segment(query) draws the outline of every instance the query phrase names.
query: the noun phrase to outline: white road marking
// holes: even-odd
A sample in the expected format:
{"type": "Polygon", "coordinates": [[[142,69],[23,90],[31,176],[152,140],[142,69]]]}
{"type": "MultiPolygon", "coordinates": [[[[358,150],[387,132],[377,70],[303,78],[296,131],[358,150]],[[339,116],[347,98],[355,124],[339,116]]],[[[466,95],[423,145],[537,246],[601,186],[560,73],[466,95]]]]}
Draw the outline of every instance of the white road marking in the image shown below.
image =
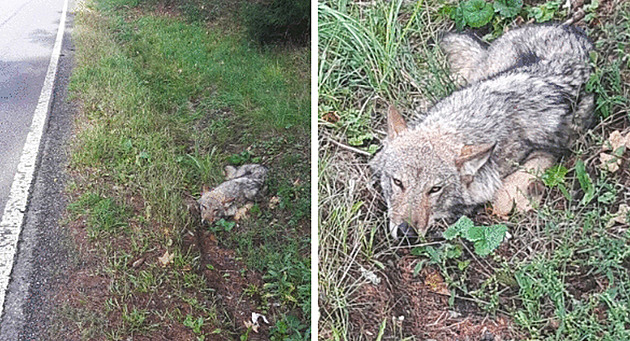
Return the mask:
{"type": "Polygon", "coordinates": [[[0,316],[4,309],[4,303],[16,252],[18,240],[21,232],[27,206],[27,201],[32,183],[41,140],[46,123],[51,103],[54,83],[60,55],[69,0],[65,0],[64,3],[57,34],[50,61],[37,105],[33,115],[33,119],[16,172],[2,218],[0,222],[0,316]]]}

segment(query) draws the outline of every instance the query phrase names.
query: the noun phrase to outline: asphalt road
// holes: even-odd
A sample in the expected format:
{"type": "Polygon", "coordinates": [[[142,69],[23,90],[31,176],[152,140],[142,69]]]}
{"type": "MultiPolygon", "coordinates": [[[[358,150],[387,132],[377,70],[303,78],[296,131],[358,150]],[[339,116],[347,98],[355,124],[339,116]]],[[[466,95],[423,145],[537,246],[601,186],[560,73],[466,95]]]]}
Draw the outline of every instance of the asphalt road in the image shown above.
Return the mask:
{"type": "Polygon", "coordinates": [[[0,212],[3,212],[16,169],[39,97],[51,55],[63,5],[63,0],[13,0],[2,2],[0,13],[0,212]]]}
{"type": "MultiPolygon", "coordinates": [[[[55,322],[49,318],[58,306],[52,300],[56,289],[61,283],[68,264],[67,239],[59,224],[65,205],[63,194],[68,142],[71,136],[74,108],[66,99],[68,80],[72,70],[74,53],[70,35],[74,16],[70,13],[67,20],[48,122],[42,140],[34,180],[15,259],[0,324],[0,340],[51,340],[50,328],[55,329],[55,322]]],[[[0,214],[2,214],[16,169],[40,94],[50,59],[62,12],[63,0],[13,0],[3,2],[0,6],[0,214]]],[[[74,8],[74,1],[70,1],[69,8],[74,8]]]]}

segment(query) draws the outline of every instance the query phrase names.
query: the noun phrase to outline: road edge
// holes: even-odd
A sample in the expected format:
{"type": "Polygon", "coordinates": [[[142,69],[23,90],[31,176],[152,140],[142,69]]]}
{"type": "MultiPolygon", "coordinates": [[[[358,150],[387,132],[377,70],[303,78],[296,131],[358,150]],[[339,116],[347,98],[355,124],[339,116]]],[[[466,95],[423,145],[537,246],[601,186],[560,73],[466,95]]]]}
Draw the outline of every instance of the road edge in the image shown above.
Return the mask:
{"type": "Polygon", "coordinates": [[[17,250],[17,246],[27,210],[28,199],[32,186],[42,138],[52,103],[52,98],[65,28],[68,9],[68,0],[64,0],[64,4],[50,61],[36,108],[34,112],[32,122],[16,172],[2,218],[0,222],[0,234],[2,238],[0,245],[0,316],[4,315],[4,305],[17,250]]]}

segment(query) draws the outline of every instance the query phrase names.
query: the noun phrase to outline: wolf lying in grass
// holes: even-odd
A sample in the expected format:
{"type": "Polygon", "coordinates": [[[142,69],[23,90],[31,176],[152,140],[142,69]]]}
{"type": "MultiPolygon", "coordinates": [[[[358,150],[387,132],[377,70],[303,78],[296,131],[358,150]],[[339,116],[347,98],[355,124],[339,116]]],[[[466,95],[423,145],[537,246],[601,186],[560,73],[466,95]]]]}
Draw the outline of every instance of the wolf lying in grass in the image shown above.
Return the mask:
{"type": "Polygon", "coordinates": [[[590,124],[593,116],[593,96],[584,92],[583,87],[591,72],[588,62],[588,55],[593,46],[582,31],[574,27],[561,25],[537,25],[516,29],[505,34],[489,46],[469,35],[449,34],[443,37],[440,44],[448,59],[455,77],[465,85],[407,124],[394,107],[389,108],[387,123],[387,135],[382,150],[375,155],[370,165],[381,186],[388,207],[389,231],[393,237],[424,235],[433,222],[440,219],[452,220],[491,200],[496,213],[504,215],[512,211],[515,199],[519,210],[529,210],[528,201],[518,197],[526,195],[535,170],[541,171],[551,166],[559,156],[567,151],[575,134],[590,124]]]}
{"type": "Polygon", "coordinates": [[[251,204],[259,195],[263,187],[268,171],[266,167],[256,164],[246,164],[237,168],[230,166],[225,167],[226,181],[211,190],[206,185],[202,191],[202,195],[198,202],[202,220],[211,223],[222,218],[227,218],[235,216],[241,207],[251,204]]]}

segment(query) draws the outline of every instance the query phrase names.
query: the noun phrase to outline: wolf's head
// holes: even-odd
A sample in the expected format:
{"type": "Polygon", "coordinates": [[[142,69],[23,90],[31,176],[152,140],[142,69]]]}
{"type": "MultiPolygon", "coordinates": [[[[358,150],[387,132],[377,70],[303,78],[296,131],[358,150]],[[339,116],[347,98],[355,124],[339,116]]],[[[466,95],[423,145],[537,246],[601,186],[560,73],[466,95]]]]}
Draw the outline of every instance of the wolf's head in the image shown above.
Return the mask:
{"type": "Polygon", "coordinates": [[[203,186],[201,198],[197,201],[200,209],[202,222],[205,221],[211,224],[217,220],[226,216],[226,206],[228,206],[233,199],[225,197],[220,189],[215,188],[213,191],[207,186],[203,186]]]}
{"type": "Polygon", "coordinates": [[[436,219],[454,218],[464,213],[471,201],[471,192],[478,191],[480,185],[474,181],[479,171],[488,161],[493,149],[493,144],[467,145],[463,144],[454,132],[436,130],[408,129],[406,123],[394,107],[390,107],[388,114],[388,134],[383,148],[370,163],[371,168],[380,181],[384,196],[388,206],[389,230],[393,238],[406,237],[415,237],[417,233],[423,236],[436,219]]]}

